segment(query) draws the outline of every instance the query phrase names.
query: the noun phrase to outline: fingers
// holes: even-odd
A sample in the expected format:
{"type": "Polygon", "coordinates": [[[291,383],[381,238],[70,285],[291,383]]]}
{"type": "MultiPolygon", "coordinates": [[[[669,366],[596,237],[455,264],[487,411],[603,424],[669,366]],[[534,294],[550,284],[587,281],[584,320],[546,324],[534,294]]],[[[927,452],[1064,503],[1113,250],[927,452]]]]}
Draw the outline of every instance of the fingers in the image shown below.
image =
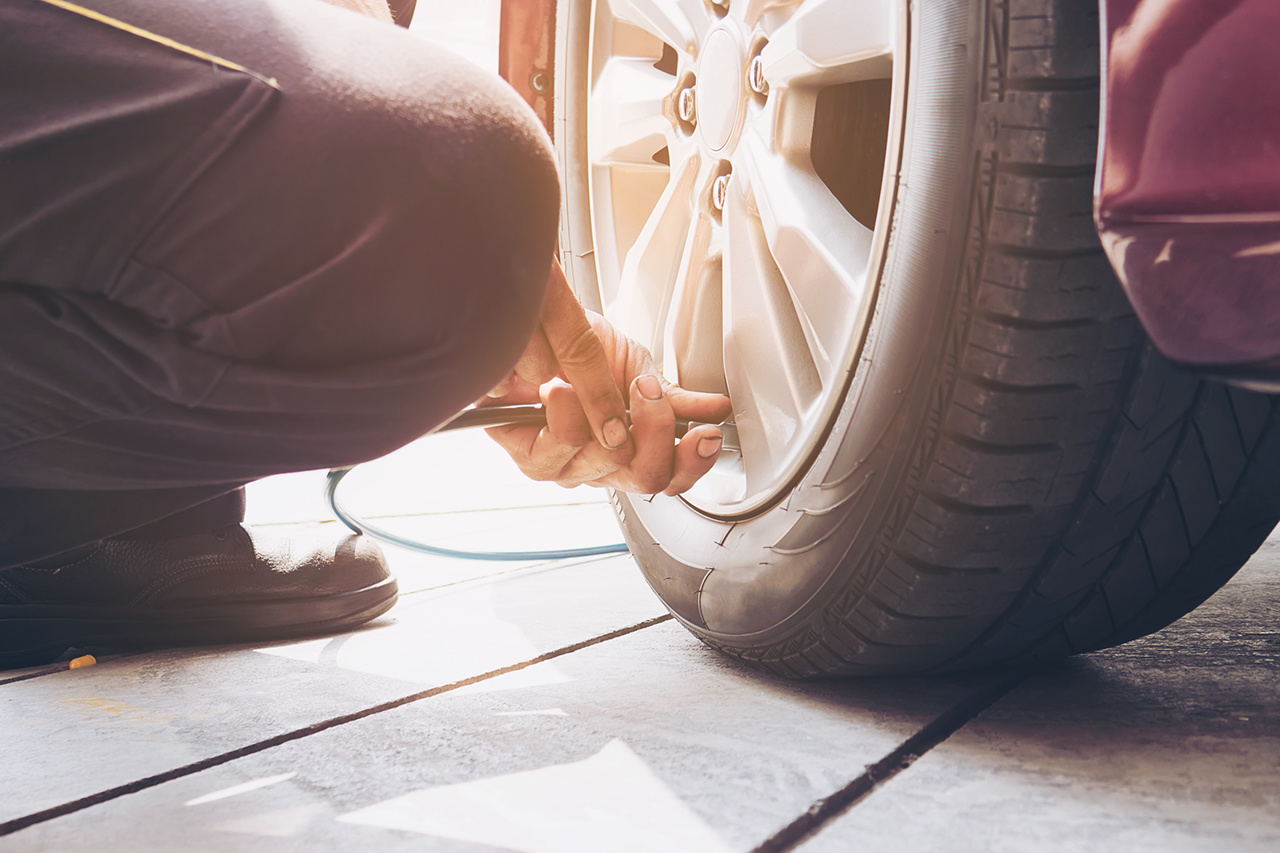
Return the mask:
{"type": "Polygon", "coordinates": [[[535,330],[524,353],[514,369],[514,373],[521,379],[536,387],[555,378],[558,368],[557,361],[545,333],[540,328],[535,330]]]}
{"type": "MultiPolygon", "coordinates": [[[[534,390],[534,399],[536,399],[536,388],[555,377],[557,370],[557,363],[548,341],[541,329],[536,328],[521,358],[503,380],[486,393],[487,401],[482,399],[481,404],[522,394],[527,398],[530,388],[534,390]]],[[[531,401],[526,398],[523,402],[531,401]]]]}
{"type": "Polygon", "coordinates": [[[595,442],[588,422],[574,389],[562,382],[550,382],[539,390],[547,421],[545,427],[525,426],[494,427],[487,430],[490,437],[506,450],[524,474],[534,480],[555,482],[568,488],[605,476],[626,464],[630,457],[623,451],[608,451],[595,442]]]}
{"type": "Polygon", "coordinates": [[[482,407],[535,404],[540,402],[540,388],[520,378],[513,373],[501,385],[497,386],[480,399],[475,402],[476,406],[482,407]]]}
{"type": "Polygon", "coordinates": [[[516,426],[489,427],[485,432],[508,453],[524,475],[536,481],[559,481],[562,472],[580,449],[562,442],[546,427],[516,426]]]}
{"type": "Polygon", "coordinates": [[[591,428],[584,411],[572,387],[560,382],[545,384],[541,390],[541,401],[546,414],[548,430],[563,444],[577,448],[581,448],[593,440],[591,428]]]}
{"type": "Polygon", "coordinates": [[[646,374],[633,381],[630,391],[632,406],[632,454],[624,450],[608,450],[595,441],[581,404],[573,389],[564,383],[550,383],[542,388],[542,402],[548,417],[546,427],[516,426],[490,428],[487,433],[508,452],[524,474],[538,481],[554,481],[565,488],[587,483],[638,493],[676,495],[684,493],[713,467],[721,450],[722,434],[718,427],[706,423],[696,426],[677,444],[675,440],[676,413],[670,399],[673,386],[665,386],[656,375],[646,374]]]}
{"type": "Polygon", "coordinates": [[[632,436],[637,450],[627,469],[630,476],[629,490],[651,494],[659,492],[666,488],[672,478],[675,414],[658,377],[651,373],[635,378],[630,390],[632,424],[632,436]]]}
{"type": "Polygon", "coordinates": [[[688,489],[713,466],[719,454],[721,433],[713,424],[724,420],[731,414],[731,404],[724,395],[689,391],[667,383],[656,370],[646,348],[620,334],[603,318],[585,311],[567,282],[559,262],[553,263],[540,325],[516,366],[480,405],[542,401],[548,422],[544,428],[521,426],[491,428],[488,433],[507,451],[526,475],[538,480],[553,480],[566,487],[588,482],[633,492],[679,494],[688,489]],[[677,445],[675,438],[676,417],[702,423],[677,445]],[[630,416],[623,391],[629,384],[630,416]]]}
{"type": "MultiPolygon", "coordinates": [[[[634,379],[630,389],[632,425],[631,431],[636,451],[629,464],[591,482],[595,485],[602,485],[636,493],[677,495],[686,491],[713,467],[719,455],[723,436],[717,426],[705,424],[694,427],[677,446],[675,439],[676,410],[673,404],[675,386],[666,385],[658,375],[646,374],[634,379]]],[[[707,412],[718,412],[728,404],[720,399],[700,401],[707,412]]],[[[588,458],[592,447],[588,447],[569,465],[571,469],[588,458]]]]}
{"type": "Polygon", "coordinates": [[[677,416],[690,421],[709,424],[721,423],[727,419],[733,411],[729,398],[721,394],[691,391],[677,386],[667,384],[665,389],[677,416]]]}
{"type": "Polygon", "coordinates": [[[663,493],[669,495],[679,495],[691,488],[699,479],[711,470],[719,456],[723,441],[723,437],[719,428],[711,425],[701,425],[692,429],[680,442],[676,449],[672,478],[663,493]]]}
{"type": "Polygon", "coordinates": [[[626,407],[603,346],[593,329],[584,310],[571,289],[558,262],[553,264],[542,319],[542,329],[558,363],[561,374],[575,390],[596,438],[606,449],[618,449],[629,443],[626,407]]]}
{"type": "MultiPolygon", "coordinates": [[[[609,485],[629,492],[676,495],[685,492],[715,465],[722,442],[722,435],[718,427],[708,424],[697,425],[676,445],[675,440],[676,410],[672,403],[678,388],[665,384],[657,375],[645,374],[633,381],[630,391],[633,439],[636,447],[635,456],[626,468],[607,478],[609,485]]],[[[724,408],[728,401],[713,395],[700,395],[711,399],[685,399],[697,403],[694,410],[713,416],[724,408]]]]}

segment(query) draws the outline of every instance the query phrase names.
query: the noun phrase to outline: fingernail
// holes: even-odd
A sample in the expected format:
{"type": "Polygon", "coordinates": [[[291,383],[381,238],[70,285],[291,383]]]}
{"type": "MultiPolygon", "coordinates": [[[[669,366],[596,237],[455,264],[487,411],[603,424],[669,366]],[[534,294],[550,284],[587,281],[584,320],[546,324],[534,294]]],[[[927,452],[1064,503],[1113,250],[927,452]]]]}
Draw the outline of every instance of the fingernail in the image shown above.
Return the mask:
{"type": "Polygon", "coordinates": [[[636,384],[638,389],[644,398],[651,401],[657,401],[663,398],[662,389],[659,379],[653,375],[643,375],[636,380],[636,384]]]}
{"type": "Polygon", "coordinates": [[[697,447],[697,452],[700,457],[704,458],[710,458],[715,455],[720,451],[722,444],[722,437],[708,437],[700,440],[697,447]]]}
{"type": "Polygon", "coordinates": [[[609,419],[604,425],[603,432],[606,442],[605,446],[609,449],[615,449],[622,446],[626,442],[628,435],[628,431],[626,425],[618,418],[609,419]]]}

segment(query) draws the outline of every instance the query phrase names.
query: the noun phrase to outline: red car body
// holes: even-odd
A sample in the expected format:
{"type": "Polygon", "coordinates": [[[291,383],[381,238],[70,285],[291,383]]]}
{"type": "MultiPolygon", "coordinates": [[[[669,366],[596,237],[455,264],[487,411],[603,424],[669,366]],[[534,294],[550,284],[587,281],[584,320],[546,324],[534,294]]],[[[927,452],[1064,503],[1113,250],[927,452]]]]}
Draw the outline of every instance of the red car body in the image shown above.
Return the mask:
{"type": "MultiPolygon", "coordinates": [[[[1228,378],[1280,388],[1280,43],[1280,3],[1275,0],[1099,0],[1103,25],[1103,101],[1094,217],[1103,245],[1142,323],[1158,348],[1173,361],[1228,378]]],[[[551,128],[555,0],[503,0],[499,69],[551,128]]]]}
{"type": "Polygon", "coordinates": [[[1280,380],[1280,46],[1273,40],[1280,31],[1280,4],[1272,0],[1103,0],[1104,92],[1101,153],[1095,197],[1095,220],[1105,248],[1146,330],[1160,350],[1176,361],[1239,379],[1280,380]]]}

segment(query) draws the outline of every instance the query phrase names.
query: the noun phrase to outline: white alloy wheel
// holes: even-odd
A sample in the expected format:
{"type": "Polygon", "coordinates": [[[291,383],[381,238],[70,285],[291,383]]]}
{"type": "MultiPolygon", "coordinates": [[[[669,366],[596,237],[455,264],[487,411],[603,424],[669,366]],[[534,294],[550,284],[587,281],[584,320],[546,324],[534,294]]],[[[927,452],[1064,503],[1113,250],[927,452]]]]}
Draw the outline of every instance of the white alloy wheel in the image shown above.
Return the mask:
{"type": "MultiPolygon", "coordinates": [[[[668,378],[687,387],[731,393],[735,408],[722,459],[687,499],[704,512],[723,517],[743,516],[781,498],[809,462],[844,394],[872,298],[887,228],[886,160],[893,157],[889,128],[900,126],[905,10],[899,0],[809,0],[803,4],[754,0],[602,0],[576,22],[586,36],[586,62],[567,60],[581,77],[569,83],[586,96],[565,105],[570,124],[585,130],[585,145],[568,177],[566,206],[589,210],[595,294],[607,318],[650,348],[668,378]]],[[[581,291],[584,277],[579,267],[574,278],[581,291]]],[[[575,234],[575,252],[586,237],[575,234]]]]}

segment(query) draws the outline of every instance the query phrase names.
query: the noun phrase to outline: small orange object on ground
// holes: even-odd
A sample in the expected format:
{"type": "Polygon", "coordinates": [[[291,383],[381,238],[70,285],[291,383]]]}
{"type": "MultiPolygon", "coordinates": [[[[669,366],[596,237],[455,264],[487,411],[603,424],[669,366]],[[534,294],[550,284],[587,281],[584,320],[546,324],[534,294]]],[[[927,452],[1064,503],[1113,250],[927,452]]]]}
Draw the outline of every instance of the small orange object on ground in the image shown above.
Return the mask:
{"type": "Polygon", "coordinates": [[[74,669],[96,665],[96,658],[92,655],[85,655],[73,659],[69,665],[69,669],[74,669]]]}

